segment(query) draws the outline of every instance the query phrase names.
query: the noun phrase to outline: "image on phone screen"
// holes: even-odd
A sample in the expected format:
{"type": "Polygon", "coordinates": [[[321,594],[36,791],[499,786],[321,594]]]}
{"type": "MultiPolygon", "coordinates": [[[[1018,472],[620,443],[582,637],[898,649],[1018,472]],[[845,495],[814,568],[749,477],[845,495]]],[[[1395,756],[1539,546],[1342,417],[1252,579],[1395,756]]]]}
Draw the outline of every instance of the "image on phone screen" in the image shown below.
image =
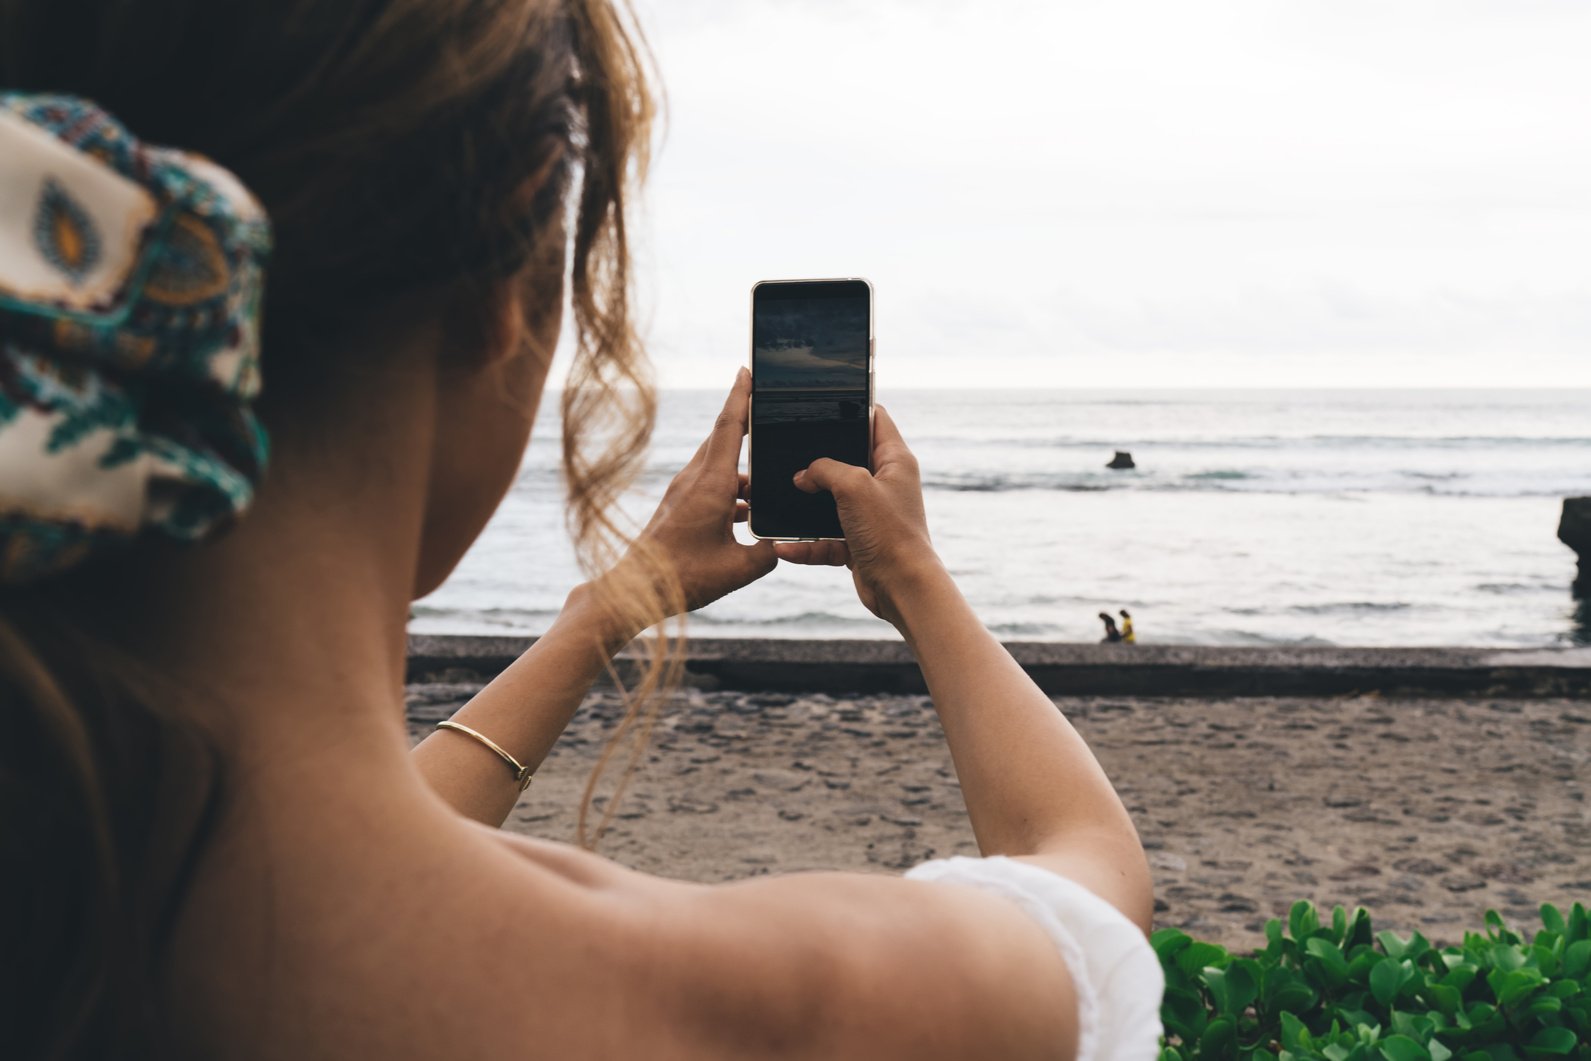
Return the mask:
{"type": "Polygon", "coordinates": [[[792,476],[822,456],[868,468],[871,454],[871,287],[865,280],[843,280],[762,282],[753,289],[752,356],[753,386],[750,427],[750,530],[763,538],[843,538],[843,532],[830,493],[807,494],[794,487],[792,476]]]}

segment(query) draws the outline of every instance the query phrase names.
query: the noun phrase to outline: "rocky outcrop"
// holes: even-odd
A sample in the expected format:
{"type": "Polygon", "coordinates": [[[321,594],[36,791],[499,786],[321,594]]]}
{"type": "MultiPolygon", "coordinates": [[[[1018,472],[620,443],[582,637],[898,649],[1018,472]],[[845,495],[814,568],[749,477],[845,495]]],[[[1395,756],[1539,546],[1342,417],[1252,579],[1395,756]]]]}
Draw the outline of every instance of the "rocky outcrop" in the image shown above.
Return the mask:
{"type": "Polygon", "coordinates": [[[1123,470],[1134,469],[1136,465],[1129,451],[1115,451],[1113,459],[1105,466],[1110,469],[1123,470]]]}
{"type": "Polygon", "coordinates": [[[1560,540],[1576,552],[1578,559],[1578,576],[1574,586],[1575,595],[1591,598],[1591,496],[1565,499],[1557,534],[1560,540]]]}

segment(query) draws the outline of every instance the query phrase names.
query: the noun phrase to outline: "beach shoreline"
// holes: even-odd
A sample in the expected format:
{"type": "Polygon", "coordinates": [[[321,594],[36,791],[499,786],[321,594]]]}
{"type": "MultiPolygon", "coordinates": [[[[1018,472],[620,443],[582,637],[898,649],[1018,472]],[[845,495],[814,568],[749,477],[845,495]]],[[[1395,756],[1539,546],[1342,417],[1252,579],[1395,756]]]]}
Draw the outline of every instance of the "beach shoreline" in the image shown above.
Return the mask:
{"type": "MultiPolygon", "coordinates": [[[[1157,920],[1237,948],[1261,943],[1263,923],[1299,899],[1369,907],[1379,927],[1449,942],[1479,925],[1487,907],[1528,926],[1539,904],[1591,899],[1591,814],[1582,779],[1591,777],[1591,706],[1578,696],[1496,696],[1488,663],[1455,649],[1447,662],[1484,680],[1471,695],[1392,696],[1366,688],[1353,695],[1055,695],[1056,703],[1094,748],[1138,822],[1156,880],[1157,920]]],[[[701,673],[666,704],[614,823],[598,850],[639,870],[698,881],[820,869],[898,872],[926,858],[977,852],[948,753],[928,697],[914,692],[705,687],[701,673]]],[[[595,688],[505,826],[516,832],[572,842],[581,791],[622,709],[615,689],[595,688]]],[[[411,737],[416,740],[472,696],[495,666],[489,653],[471,670],[461,643],[446,666],[434,666],[437,645],[418,638],[407,696],[411,737]]],[[[1577,682],[1584,673],[1574,659],[1554,654],[1533,663],[1514,657],[1511,666],[1553,671],[1544,677],[1577,682]]],[[[1086,659],[1098,646],[1069,646],[1086,659]]]]}

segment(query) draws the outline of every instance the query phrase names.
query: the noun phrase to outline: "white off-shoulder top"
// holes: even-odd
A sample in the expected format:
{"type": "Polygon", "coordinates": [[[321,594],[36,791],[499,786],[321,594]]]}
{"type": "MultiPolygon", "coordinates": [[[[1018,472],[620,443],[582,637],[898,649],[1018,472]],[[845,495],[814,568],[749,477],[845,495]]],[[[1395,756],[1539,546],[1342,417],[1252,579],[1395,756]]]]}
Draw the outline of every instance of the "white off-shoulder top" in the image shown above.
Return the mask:
{"type": "Polygon", "coordinates": [[[1079,1037],[1076,1061],[1155,1061],[1162,1032],[1159,1013],[1165,984],[1159,961],[1140,929],[1110,904],[1079,883],[1039,867],[1002,856],[983,858],[957,856],[923,863],[906,872],[906,879],[973,886],[1015,900],[1053,940],[1070,970],[1077,996],[1079,1037]]]}

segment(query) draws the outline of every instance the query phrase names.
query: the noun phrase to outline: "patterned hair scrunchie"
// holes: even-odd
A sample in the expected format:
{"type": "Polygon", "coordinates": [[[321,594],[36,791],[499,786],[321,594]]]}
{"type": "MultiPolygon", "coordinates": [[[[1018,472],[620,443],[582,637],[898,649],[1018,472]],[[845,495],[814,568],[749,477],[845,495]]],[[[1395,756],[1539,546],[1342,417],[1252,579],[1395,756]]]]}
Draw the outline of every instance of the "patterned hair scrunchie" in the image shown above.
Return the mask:
{"type": "Polygon", "coordinates": [[[148,530],[194,542],[229,524],[250,502],[267,460],[267,439],[251,408],[259,390],[259,329],[264,267],[270,251],[269,222],[257,201],[230,172],[196,155],[142,144],[107,113],[80,98],[0,93],[0,583],[21,583],[55,573],[148,530]]]}

